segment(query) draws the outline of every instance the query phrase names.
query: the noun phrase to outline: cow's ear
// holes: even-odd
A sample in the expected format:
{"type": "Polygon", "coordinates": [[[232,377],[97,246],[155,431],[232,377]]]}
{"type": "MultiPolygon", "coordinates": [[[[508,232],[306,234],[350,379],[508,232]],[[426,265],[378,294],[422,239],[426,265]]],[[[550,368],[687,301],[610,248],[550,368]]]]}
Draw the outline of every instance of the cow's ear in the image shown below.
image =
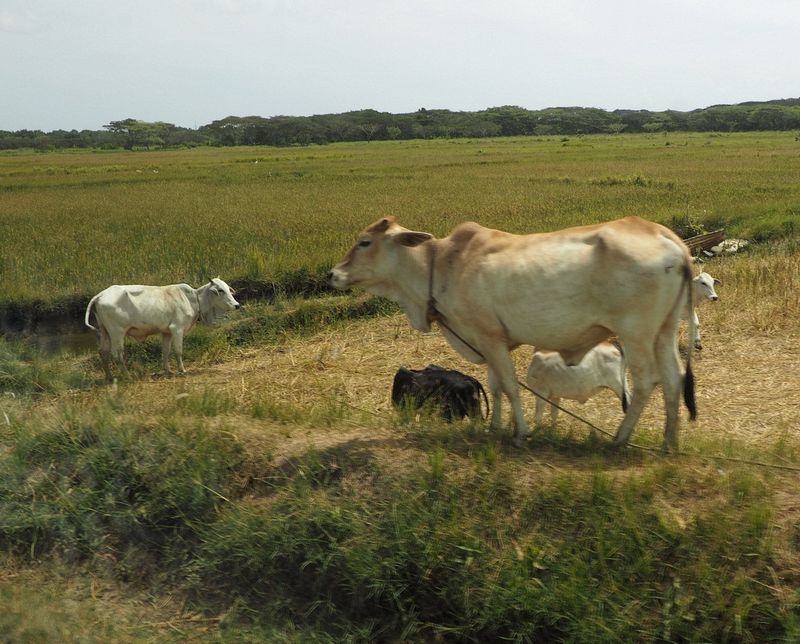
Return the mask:
{"type": "Polygon", "coordinates": [[[398,233],[394,238],[396,242],[404,246],[410,247],[414,247],[424,242],[433,238],[434,237],[430,233],[422,232],[409,231],[407,232],[398,233]]]}
{"type": "Polygon", "coordinates": [[[396,221],[394,216],[388,216],[371,225],[371,226],[367,228],[366,232],[375,233],[381,233],[386,232],[391,225],[396,221]]]}
{"type": "Polygon", "coordinates": [[[713,283],[716,285],[722,285],[722,284],[721,280],[717,279],[718,278],[713,278],[713,283]]]}

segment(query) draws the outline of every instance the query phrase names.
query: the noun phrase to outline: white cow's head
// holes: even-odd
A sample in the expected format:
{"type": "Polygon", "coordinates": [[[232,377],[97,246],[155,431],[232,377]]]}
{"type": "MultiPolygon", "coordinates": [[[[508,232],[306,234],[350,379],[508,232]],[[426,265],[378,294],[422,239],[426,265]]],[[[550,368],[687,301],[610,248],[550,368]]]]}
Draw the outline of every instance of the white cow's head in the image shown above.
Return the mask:
{"type": "Polygon", "coordinates": [[[230,311],[239,309],[240,305],[234,298],[235,291],[225,282],[219,278],[212,278],[206,286],[198,290],[200,294],[201,318],[205,320],[210,324],[213,324],[217,318],[230,311]]]}
{"type": "Polygon", "coordinates": [[[384,289],[391,286],[404,276],[397,274],[397,253],[406,248],[417,246],[434,237],[429,233],[411,231],[397,224],[394,217],[388,216],[372,224],[360,234],[356,243],[345,256],[343,260],[330,271],[327,276],[330,286],[343,290],[356,286],[381,294],[384,289]]]}
{"type": "Polygon", "coordinates": [[[696,304],[705,299],[716,302],[719,298],[715,290],[715,285],[721,284],[720,280],[716,279],[706,272],[701,272],[693,281],[694,299],[696,304]]]}

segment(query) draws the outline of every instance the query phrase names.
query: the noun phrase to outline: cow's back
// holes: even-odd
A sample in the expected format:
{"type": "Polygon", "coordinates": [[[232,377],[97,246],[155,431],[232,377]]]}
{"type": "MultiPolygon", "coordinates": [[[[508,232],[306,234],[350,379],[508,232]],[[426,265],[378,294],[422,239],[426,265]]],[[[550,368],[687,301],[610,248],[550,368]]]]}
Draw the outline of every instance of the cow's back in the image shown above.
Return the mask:
{"type": "Polygon", "coordinates": [[[657,330],[675,303],[681,289],[687,251],[675,235],[662,226],[633,217],[607,223],[577,227],[554,232],[529,235],[515,235],[467,224],[454,230],[443,249],[447,283],[441,300],[451,307],[451,315],[466,320],[470,318],[484,333],[500,327],[509,339],[509,345],[530,344],[557,350],[593,345],[628,326],[643,326],[657,330]]]}
{"type": "Polygon", "coordinates": [[[116,285],[108,287],[99,296],[95,304],[95,314],[99,322],[107,329],[117,329],[136,338],[141,338],[157,333],[168,333],[170,324],[177,323],[182,325],[192,318],[192,312],[185,290],[189,285],[177,284],[166,286],[132,285],[116,285]]]}

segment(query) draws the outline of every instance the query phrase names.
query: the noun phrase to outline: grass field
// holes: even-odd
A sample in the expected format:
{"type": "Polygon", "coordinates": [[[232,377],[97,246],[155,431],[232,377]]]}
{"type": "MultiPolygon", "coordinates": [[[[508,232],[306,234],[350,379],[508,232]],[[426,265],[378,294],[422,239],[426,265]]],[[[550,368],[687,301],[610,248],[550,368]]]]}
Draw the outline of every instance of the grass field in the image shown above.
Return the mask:
{"type": "Polygon", "coordinates": [[[243,277],[277,284],[290,291],[321,276],[352,242],[355,233],[380,216],[393,213],[406,226],[442,235],[465,218],[514,232],[541,231],[635,214],[662,222],[687,215],[710,229],[725,226],[731,235],[762,238],[795,232],[800,212],[800,143],[789,132],[727,135],[684,134],[571,138],[382,142],[288,149],[234,148],[152,152],[90,152],[0,155],[0,236],[4,241],[0,265],[0,301],[43,301],[45,305],[71,298],[87,298],[112,283],[201,283],[210,274],[231,281],[243,277]]]}
{"type": "MultiPolygon", "coordinates": [[[[40,234],[22,214],[65,212],[74,197],[73,220],[52,216],[50,253],[39,256],[39,274],[26,254],[3,255],[3,268],[27,279],[1,296],[16,301],[82,296],[115,281],[198,282],[205,271],[282,282],[289,293],[294,279],[324,271],[346,251],[358,230],[380,214],[395,213],[404,224],[442,234],[463,217],[511,230],[545,229],[635,213],[666,221],[676,215],[764,242],[739,255],[710,260],[704,268],[722,280],[719,302],[700,308],[704,348],[695,362],[699,419],[691,425],[682,414],[680,456],[635,449],[613,451],[574,418],[536,429],[525,449],[513,447],[508,433],[487,433],[484,423],[444,423],[424,415],[396,414],[388,403],[391,378],[397,367],[438,363],[485,379],[485,370],[463,362],[436,333],[420,334],[384,302],[358,294],[252,303],[216,329],[194,329],[186,341],[186,377],[155,377],[160,343],[131,346],[135,378],[106,387],[95,355],[41,356],[27,345],[0,345],[0,640],[109,642],[638,641],[792,642],[800,640],[800,434],[800,247],[797,230],[799,143],[785,134],[729,136],[682,135],[344,145],[300,150],[239,149],[135,154],[0,155],[2,226],[15,216],[40,234]],[[68,280],[69,251],[113,222],[120,237],[139,229],[142,245],[127,237],[130,265],[119,251],[97,260],[87,243],[83,269],[68,280]],[[155,238],[144,234],[144,222],[123,224],[129,198],[161,226],[155,238]],[[109,211],[104,225],[90,225],[103,193],[109,211]],[[62,286],[46,292],[47,278],[62,286]]],[[[611,393],[571,408],[613,433],[622,416],[611,393]]],[[[660,446],[664,404],[654,395],[632,439],[647,449],[660,446]]],[[[530,358],[529,347],[514,353],[520,376],[530,358]]],[[[35,243],[11,225],[18,247],[35,243]]],[[[533,418],[533,400],[525,399],[526,416],[533,418]]]]}

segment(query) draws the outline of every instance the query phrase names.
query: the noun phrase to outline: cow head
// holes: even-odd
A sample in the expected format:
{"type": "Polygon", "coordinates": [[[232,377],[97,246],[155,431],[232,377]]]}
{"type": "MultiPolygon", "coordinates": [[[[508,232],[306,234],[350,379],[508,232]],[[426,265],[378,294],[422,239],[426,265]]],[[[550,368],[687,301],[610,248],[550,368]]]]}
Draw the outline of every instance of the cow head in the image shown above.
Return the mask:
{"type": "Polygon", "coordinates": [[[397,264],[398,254],[402,249],[417,246],[433,237],[430,233],[410,231],[397,224],[393,215],[374,222],[360,234],[356,243],[345,256],[327,275],[329,284],[338,289],[344,290],[356,286],[384,295],[384,288],[392,283],[397,277],[397,264]]]}
{"type": "Polygon", "coordinates": [[[213,324],[217,318],[232,310],[238,310],[241,306],[234,298],[235,291],[225,282],[219,278],[212,278],[208,284],[198,290],[198,295],[200,300],[201,312],[201,318],[211,324],[213,324]]]}
{"type": "Polygon", "coordinates": [[[701,272],[694,280],[695,300],[699,301],[703,299],[707,299],[710,301],[716,301],[719,299],[714,287],[721,284],[720,280],[711,276],[708,272],[701,272]]]}

